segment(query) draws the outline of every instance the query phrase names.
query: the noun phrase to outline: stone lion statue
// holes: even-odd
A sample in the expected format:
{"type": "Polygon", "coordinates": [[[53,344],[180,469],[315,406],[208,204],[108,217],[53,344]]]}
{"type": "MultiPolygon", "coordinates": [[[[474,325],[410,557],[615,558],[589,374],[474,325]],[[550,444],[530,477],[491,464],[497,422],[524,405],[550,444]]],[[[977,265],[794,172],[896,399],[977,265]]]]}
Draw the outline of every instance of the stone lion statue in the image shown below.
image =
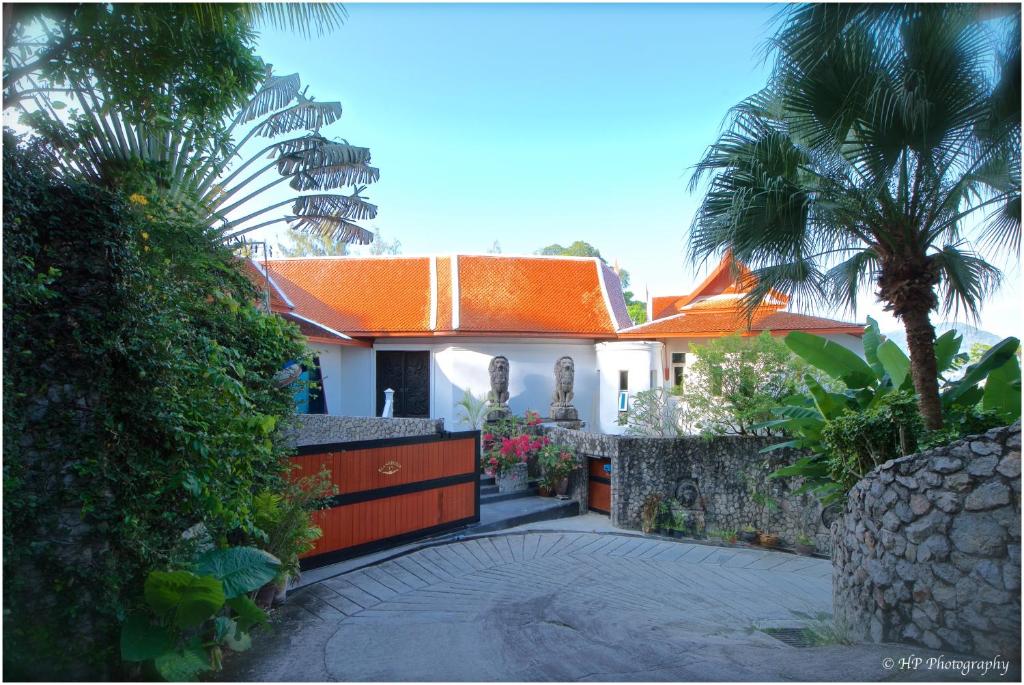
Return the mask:
{"type": "Polygon", "coordinates": [[[552,404],[558,406],[571,406],[572,400],[574,396],[573,390],[574,380],[574,362],[572,358],[568,356],[563,356],[556,361],[554,367],[555,381],[556,381],[552,404]]]}
{"type": "Polygon", "coordinates": [[[578,413],[572,402],[574,395],[573,391],[574,379],[574,360],[568,356],[563,356],[556,361],[554,367],[555,387],[550,410],[550,417],[556,421],[578,421],[578,413]]]}
{"type": "Polygon", "coordinates": [[[488,367],[491,388],[488,397],[488,403],[493,407],[506,407],[509,397],[509,374],[510,368],[508,359],[504,356],[495,356],[490,361],[488,367]]]}

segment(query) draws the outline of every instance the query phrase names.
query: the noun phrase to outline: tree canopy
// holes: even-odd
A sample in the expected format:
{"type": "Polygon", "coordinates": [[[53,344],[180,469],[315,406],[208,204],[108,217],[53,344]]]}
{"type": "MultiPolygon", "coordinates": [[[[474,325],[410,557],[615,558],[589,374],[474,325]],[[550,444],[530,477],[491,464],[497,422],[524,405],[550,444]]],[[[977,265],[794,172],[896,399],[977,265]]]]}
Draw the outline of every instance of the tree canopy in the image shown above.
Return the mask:
{"type": "Polygon", "coordinates": [[[772,289],[795,297],[797,302],[853,309],[863,287],[874,287],[881,302],[905,325],[921,412],[930,429],[941,426],[931,310],[977,312],[986,295],[1000,284],[1000,272],[978,251],[985,247],[1018,248],[1020,235],[1020,8],[995,27],[982,25],[974,8],[954,5],[790,5],[770,46],[776,59],[769,85],[733,108],[724,131],[696,167],[692,188],[710,176],[710,184],[690,230],[690,256],[696,263],[728,251],[751,268],[757,282],[746,305],[753,309],[772,289]]]}

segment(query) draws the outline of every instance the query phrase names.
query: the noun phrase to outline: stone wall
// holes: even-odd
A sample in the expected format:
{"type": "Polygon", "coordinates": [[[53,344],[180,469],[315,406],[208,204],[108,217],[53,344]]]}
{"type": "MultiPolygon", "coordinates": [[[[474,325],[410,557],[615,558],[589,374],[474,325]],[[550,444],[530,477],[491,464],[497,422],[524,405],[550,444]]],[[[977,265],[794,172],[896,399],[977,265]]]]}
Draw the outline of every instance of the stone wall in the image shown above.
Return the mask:
{"type": "Polygon", "coordinates": [[[304,414],[297,417],[292,439],[297,446],[332,443],[438,434],[444,432],[444,419],[356,417],[304,414]]]}
{"type": "MultiPolygon", "coordinates": [[[[762,454],[761,449],[773,443],[774,439],[737,436],[723,436],[709,440],[696,436],[676,438],[647,438],[605,435],[553,428],[547,432],[553,440],[571,445],[580,455],[611,458],[612,504],[611,521],[617,528],[640,529],[643,503],[651,493],[692,502],[691,508],[707,530],[738,530],[746,525],[779,535],[784,544],[792,544],[801,532],[813,538],[819,551],[830,550],[829,516],[839,508],[824,511],[813,496],[792,494],[798,484],[792,479],[767,479],[769,473],[796,460],[799,455],[788,448],[762,454]]],[[[586,490],[585,473],[577,485],[576,490],[586,490]]]]}
{"type": "Polygon", "coordinates": [[[843,516],[834,524],[834,603],[837,622],[845,624],[855,636],[877,642],[905,642],[984,655],[1019,656],[1021,631],[1020,462],[1021,431],[1019,421],[1011,427],[993,430],[943,447],[887,462],[874,470],[851,490],[843,516]]]}

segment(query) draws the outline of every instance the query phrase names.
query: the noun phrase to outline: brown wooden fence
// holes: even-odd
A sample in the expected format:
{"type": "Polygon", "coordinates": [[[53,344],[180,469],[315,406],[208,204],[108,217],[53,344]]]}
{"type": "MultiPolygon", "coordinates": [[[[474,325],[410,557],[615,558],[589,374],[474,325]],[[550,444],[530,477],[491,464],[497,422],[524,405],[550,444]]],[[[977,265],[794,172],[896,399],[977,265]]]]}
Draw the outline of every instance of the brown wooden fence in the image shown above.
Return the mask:
{"type": "Polygon", "coordinates": [[[312,518],[323,532],[315,547],[302,558],[302,568],[312,568],[479,521],[479,464],[480,434],[477,430],[424,436],[303,446],[292,460],[299,466],[293,473],[298,477],[314,474],[326,467],[339,491],[329,508],[315,512],[312,518]]]}

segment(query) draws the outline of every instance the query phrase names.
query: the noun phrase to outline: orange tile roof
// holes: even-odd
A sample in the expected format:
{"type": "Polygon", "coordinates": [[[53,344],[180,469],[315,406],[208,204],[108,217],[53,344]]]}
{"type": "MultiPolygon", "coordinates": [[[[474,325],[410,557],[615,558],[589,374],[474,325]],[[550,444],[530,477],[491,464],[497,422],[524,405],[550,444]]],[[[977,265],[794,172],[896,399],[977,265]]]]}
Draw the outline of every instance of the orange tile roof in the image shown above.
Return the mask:
{"type": "Polygon", "coordinates": [[[617,275],[599,260],[587,258],[489,255],[446,257],[353,257],[280,259],[267,261],[271,278],[294,306],[294,311],[348,335],[358,337],[491,334],[518,335],[614,337],[618,329],[631,325],[617,275]]]}
{"type": "Polygon", "coordinates": [[[687,311],[626,329],[620,332],[620,338],[714,337],[736,333],[743,335],[757,335],[764,331],[783,333],[798,330],[822,333],[846,333],[854,335],[862,335],[863,325],[790,312],[776,311],[771,308],[764,308],[755,314],[750,323],[741,311],[687,311]]]}
{"type": "Polygon", "coordinates": [[[756,282],[756,277],[745,265],[726,254],[709,276],[689,294],[652,298],[653,321],[620,331],[620,338],[714,337],[738,332],[744,335],[755,335],[765,331],[783,333],[795,330],[812,331],[820,333],[844,333],[862,335],[863,325],[780,310],[788,303],[788,297],[776,291],[771,292],[770,299],[760,306],[749,319],[743,312],[742,298],[756,282]]]}

